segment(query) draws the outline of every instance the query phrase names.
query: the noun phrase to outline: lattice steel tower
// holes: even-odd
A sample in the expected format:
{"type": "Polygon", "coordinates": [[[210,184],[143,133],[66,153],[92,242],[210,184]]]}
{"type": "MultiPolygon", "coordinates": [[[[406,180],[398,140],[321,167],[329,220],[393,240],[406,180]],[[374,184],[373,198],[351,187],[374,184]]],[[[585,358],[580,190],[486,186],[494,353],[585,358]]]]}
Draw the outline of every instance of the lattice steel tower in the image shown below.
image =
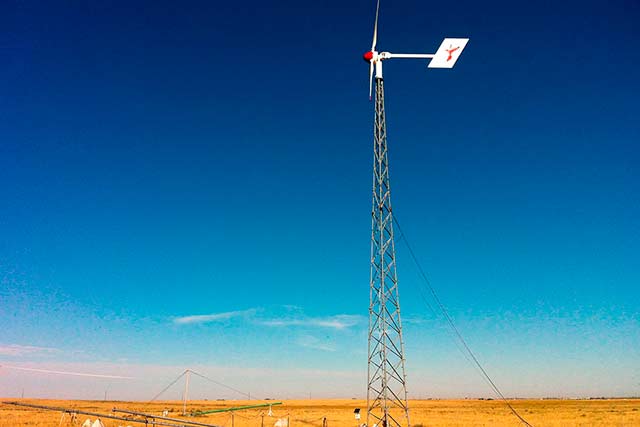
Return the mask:
{"type": "Polygon", "coordinates": [[[371,99],[375,72],[375,105],[372,224],[368,356],[367,425],[371,427],[375,424],[379,427],[410,427],[407,399],[404,348],[400,311],[394,239],[394,220],[391,206],[384,98],[384,85],[382,69],[383,61],[395,58],[418,59],[430,59],[429,68],[452,68],[468,42],[469,38],[445,38],[435,54],[417,53],[402,53],[380,52],[376,50],[380,1],[377,0],[376,11],[371,49],[362,56],[369,65],[369,95],[371,99]]]}
{"type": "Polygon", "coordinates": [[[371,427],[374,423],[381,427],[399,427],[403,425],[409,426],[409,412],[407,402],[404,348],[400,311],[393,226],[393,213],[391,205],[384,99],[384,83],[381,77],[377,77],[375,99],[373,184],[370,287],[368,355],[367,425],[371,427]]]}

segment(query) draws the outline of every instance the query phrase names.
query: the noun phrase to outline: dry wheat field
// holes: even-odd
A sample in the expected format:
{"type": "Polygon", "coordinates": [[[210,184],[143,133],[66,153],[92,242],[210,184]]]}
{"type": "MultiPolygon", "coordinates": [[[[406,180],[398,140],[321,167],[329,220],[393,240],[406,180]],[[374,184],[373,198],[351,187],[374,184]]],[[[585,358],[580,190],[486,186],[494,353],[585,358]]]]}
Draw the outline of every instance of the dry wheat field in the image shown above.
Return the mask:
{"type": "MultiPolygon", "coordinates": [[[[511,403],[534,427],[607,427],[640,426],[640,399],[612,399],[608,400],[518,400],[511,403]]],[[[323,427],[324,418],[327,427],[358,427],[353,412],[356,407],[364,410],[366,402],[359,400],[328,399],[324,400],[285,400],[282,405],[272,407],[272,416],[268,415],[268,408],[239,411],[234,413],[224,413],[187,418],[191,420],[224,427],[273,427],[279,419],[286,419],[291,427],[323,427]]],[[[482,400],[411,400],[410,405],[411,424],[415,427],[423,427],[522,426],[502,402],[482,400]]],[[[182,404],[176,401],[166,401],[149,403],[136,402],[39,400],[27,399],[1,399],[41,405],[65,407],[91,412],[109,413],[113,407],[159,415],[166,409],[170,411],[168,417],[181,418],[182,404]]],[[[68,415],[61,417],[61,413],[0,404],[0,427],[53,426],[80,426],[90,416],[79,416],[75,424],[68,415]]],[[[258,403],[255,401],[191,401],[187,410],[203,410],[238,406],[258,403]]],[[[132,426],[142,426],[146,424],[112,420],[102,418],[105,427],[132,426]]]]}

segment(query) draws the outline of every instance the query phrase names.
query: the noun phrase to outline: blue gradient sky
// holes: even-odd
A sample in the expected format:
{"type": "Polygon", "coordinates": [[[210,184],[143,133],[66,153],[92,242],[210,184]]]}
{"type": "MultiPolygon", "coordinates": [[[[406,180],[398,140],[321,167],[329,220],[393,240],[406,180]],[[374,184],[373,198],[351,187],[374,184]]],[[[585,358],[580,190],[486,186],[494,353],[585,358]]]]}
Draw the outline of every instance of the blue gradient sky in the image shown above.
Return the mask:
{"type": "MultiPolygon", "coordinates": [[[[372,105],[368,100],[367,66],[360,57],[370,44],[375,2],[147,2],[136,6],[91,4],[65,8],[46,2],[4,2],[0,19],[0,364],[133,375],[137,380],[115,381],[58,377],[0,369],[0,395],[83,397],[102,397],[104,385],[115,397],[148,399],[185,368],[190,366],[258,396],[331,396],[362,396],[366,389],[366,319],[368,300],[372,105]]],[[[639,19],[638,2],[469,2],[382,1],[378,48],[406,52],[434,52],[444,36],[472,38],[454,70],[428,70],[421,61],[393,61],[384,66],[394,210],[438,292],[473,349],[507,395],[538,396],[640,395],[640,228],[639,19]]],[[[419,298],[420,280],[404,246],[397,245],[402,308],[405,321],[410,396],[490,396],[489,390],[458,350],[441,317],[435,316],[419,298]]],[[[223,389],[202,389],[202,395],[234,396],[223,389]]]]}

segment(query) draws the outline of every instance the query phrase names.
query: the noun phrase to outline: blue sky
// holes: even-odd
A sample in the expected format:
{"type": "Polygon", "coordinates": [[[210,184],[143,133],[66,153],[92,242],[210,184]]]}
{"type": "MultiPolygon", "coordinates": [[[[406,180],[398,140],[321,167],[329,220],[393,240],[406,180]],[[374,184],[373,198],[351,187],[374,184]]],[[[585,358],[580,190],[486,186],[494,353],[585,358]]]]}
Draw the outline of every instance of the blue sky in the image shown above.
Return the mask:
{"type": "MultiPolygon", "coordinates": [[[[318,396],[361,396],[365,393],[373,106],[368,99],[367,65],[360,58],[370,45],[375,2],[328,2],[157,2],[67,7],[39,2],[4,3],[0,19],[0,310],[0,364],[136,376],[135,381],[50,377],[24,371],[0,370],[0,394],[42,396],[101,397],[105,386],[115,397],[147,399],[188,366],[256,395],[286,397],[307,396],[310,382],[318,396]]],[[[440,296],[473,349],[507,395],[536,396],[640,395],[640,276],[637,269],[640,246],[640,136],[637,71],[640,61],[637,2],[458,2],[454,4],[382,0],[378,48],[393,51],[434,53],[444,36],[472,38],[454,70],[428,70],[421,61],[390,61],[384,68],[394,210],[440,296]]],[[[409,391],[411,396],[490,396],[489,390],[457,349],[442,318],[431,312],[419,297],[420,279],[403,244],[398,245],[400,295],[405,326],[409,391]]],[[[203,387],[200,393],[233,397],[227,390],[203,387]]]]}

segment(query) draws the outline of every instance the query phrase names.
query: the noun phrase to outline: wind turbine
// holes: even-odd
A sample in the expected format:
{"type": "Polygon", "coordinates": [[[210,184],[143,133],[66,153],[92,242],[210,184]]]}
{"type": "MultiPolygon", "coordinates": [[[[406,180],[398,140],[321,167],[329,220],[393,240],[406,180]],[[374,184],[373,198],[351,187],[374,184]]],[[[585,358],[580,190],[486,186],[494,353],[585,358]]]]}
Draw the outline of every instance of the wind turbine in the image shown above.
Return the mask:
{"type": "Polygon", "coordinates": [[[376,80],[382,80],[383,76],[382,69],[382,61],[393,58],[418,59],[431,59],[428,68],[453,68],[459,57],[469,40],[468,38],[445,38],[436,53],[432,54],[418,53],[402,53],[380,52],[376,51],[377,39],[377,32],[380,0],[377,3],[372,44],[371,49],[363,55],[363,59],[370,64],[369,75],[369,95],[371,100],[372,94],[374,70],[376,80]]]}
{"type": "Polygon", "coordinates": [[[404,348],[397,280],[393,217],[391,205],[384,100],[384,88],[382,68],[383,61],[395,58],[406,58],[431,59],[428,68],[452,68],[468,42],[468,38],[445,38],[435,54],[402,54],[376,51],[379,9],[380,1],[377,0],[376,12],[371,50],[362,55],[369,64],[369,94],[371,99],[373,87],[374,70],[376,83],[375,106],[372,223],[371,249],[370,290],[368,351],[367,426],[392,427],[410,426],[407,398],[404,348]],[[406,418],[406,425],[401,419],[406,418]]]}

